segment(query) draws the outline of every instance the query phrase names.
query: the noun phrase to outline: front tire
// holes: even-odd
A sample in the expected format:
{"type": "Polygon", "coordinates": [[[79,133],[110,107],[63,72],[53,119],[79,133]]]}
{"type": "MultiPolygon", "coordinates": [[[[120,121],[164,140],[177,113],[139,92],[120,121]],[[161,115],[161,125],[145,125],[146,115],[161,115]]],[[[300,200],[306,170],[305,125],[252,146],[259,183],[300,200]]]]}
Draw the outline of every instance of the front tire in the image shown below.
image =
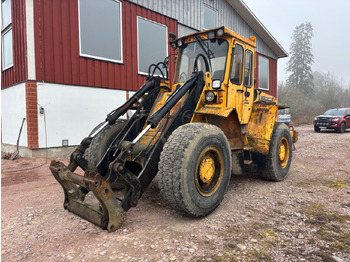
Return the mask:
{"type": "Polygon", "coordinates": [[[276,123],[271,140],[269,152],[265,160],[265,167],[262,173],[262,177],[267,180],[276,181],[281,181],[285,179],[288,175],[292,159],[292,140],[290,132],[288,127],[284,124],[280,124],[276,123]]]}
{"type": "MultiPolygon", "coordinates": [[[[121,129],[125,126],[126,122],[126,120],[120,119],[121,120],[118,119],[114,125],[108,125],[97,134],[93,139],[89,147],[86,151],[84,155],[86,159],[90,162],[95,165],[97,165],[102,158],[115,137],[120,133],[121,129]]],[[[108,167],[108,162],[106,165],[102,167],[102,172],[104,175],[107,171],[108,167]]]]}
{"type": "Polygon", "coordinates": [[[173,207],[185,213],[195,217],[203,217],[208,215],[216,209],[223,199],[229,183],[230,178],[231,160],[231,154],[229,144],[227,139],[223,132],[217,127],[212,125],[199,123],[191,123],[178,127],[168,139],[161,154],[159,163],[158,182],[161,193],[167,202],[173,207]]]}
{"type": "Polygon", "coordinates": [[[320,132],[320,128],[318,126],[314,125],[314,131],[316,132],[320,132]]]}

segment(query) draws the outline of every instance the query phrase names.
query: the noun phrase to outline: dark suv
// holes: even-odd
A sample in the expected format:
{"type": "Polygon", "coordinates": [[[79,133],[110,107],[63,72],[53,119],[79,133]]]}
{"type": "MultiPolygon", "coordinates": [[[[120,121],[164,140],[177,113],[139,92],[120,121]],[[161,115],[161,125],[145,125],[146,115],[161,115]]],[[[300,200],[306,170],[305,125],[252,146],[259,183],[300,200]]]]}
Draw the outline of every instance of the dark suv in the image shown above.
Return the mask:
{"type": "Polygon", "coordinates": [[[350,108],[340,108],[336,109],[330,109],[328,110],[322,115],[315,117],[314,122],[314,130],[319,133],[322,128],[330,129],[334,129],[338,132],[342,133],[345,132],[346,128],[350,128],[350,108]]]}

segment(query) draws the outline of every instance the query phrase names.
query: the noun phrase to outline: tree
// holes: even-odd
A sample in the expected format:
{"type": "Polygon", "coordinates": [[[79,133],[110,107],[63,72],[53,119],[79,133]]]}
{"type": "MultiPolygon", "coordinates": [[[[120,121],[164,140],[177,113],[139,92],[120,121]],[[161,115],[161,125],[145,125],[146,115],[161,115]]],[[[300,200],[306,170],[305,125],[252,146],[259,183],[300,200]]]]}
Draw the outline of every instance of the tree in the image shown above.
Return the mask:
{"type": "Polygon", "coordinates": [[[320,114],[331,108],[350,107],[350,82],[346,83],[341,79],[336,78],[333,74],[329,73],[315,72],[313,74],[314,89],[312,97],[308,97],[298,89],[291,88],[286,82],[279,82],[278,85],[279,103],[284,104],[290,107],[292,111],[292,119],[295,124],[310,124],[316,115],[320,114]]]}
{"type": "Polygon", "coordinates": [[[349,93],[350,89],[346,87],[346,84],[341,80],[337,79],[334,75],[330,73],[326,73],[314,72],[314,82],[315,88],[314,99],[319,101],[322,107],[319,111],[324,111],[331,108],[342,107],[350,107],[350,98],[349,93]]]}
{"type": "Polygon", "coordinates": [[[287,64],[287,72],[291,72],[291,74],[287,80],[287,84],[291,87],[298,89],[304,94],[311,94],[313,91],[313,77],[311,67],[314,61],[314,57],[312,51],[312,45],[311,40],[313,36],[313,30],[311,22],[305,22],[296,27],[293,33],[292,38],[292,43],[290,49],[290,53],[291,57],[287,64]]]}

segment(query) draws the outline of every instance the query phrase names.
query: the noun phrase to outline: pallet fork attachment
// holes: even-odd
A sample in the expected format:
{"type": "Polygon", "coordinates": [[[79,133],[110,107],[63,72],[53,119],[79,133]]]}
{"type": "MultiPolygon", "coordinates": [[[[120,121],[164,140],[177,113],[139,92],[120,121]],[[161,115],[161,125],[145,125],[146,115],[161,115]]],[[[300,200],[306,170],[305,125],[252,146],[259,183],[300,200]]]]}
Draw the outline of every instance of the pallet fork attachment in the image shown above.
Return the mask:
{"type": "Polygon", "coordinates": [[[85,171],[84,176],[79,175],[72,172],[61,162],[53,160],[50,165],[50,169],[55,178],[61,185],[64,191],[65,198],[64,203],[64,208],[81,217],[102,228],[112,232],[119,228],[126,219],[126,213],[115,196],[109,183],[99,174],[95,172],[85,171]],[[81,187],[86,189],[92,191],[95,196],[98,200],[100,204],[100,209],[98,210],[84,202],[85,196],[81,189],[81,187]],[[77,188],[76,184],[81,185],[77,188]]]}

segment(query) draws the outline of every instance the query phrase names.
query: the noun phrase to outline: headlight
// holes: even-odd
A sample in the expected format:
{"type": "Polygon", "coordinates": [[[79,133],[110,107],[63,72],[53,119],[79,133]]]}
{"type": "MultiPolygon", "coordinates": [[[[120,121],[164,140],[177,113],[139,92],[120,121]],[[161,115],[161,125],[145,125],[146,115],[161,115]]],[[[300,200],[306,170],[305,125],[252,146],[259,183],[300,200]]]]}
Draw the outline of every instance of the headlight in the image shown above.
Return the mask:
{"type": "Polygon", "coordinates": [[[216,96],[215,95],[213,92],[207,92],[205,96],[206,101],[210,103],[214,101],[216,96]]]}
{"type": "Polygon", "coordinates": [[[219,89],[221,87],[221,83],[220,80],[214,80],[212,83],[212,88],[215,89],[219,89]]]}
{"type": "Polygon", "coordinates": [[[332,119],[332,121],[338,121],[339,119],[340,118],[336,118],[332,119]]]}
{"type": "Polygon", "coordinates": [[[315,117],[314,120],[317,120],[317,117],[315,117]]]}
{"type": "Polygon", "coordinates": [[[224,34],[224,30],[225,29],[221,28],[217,30],[217,36],[222,37],[224,34]]]}
{"type": "Polygon", "coordinates": [[[209,32],[208,33],[208,39],[215,39],[215,31],[211,31],[209,32]]]}
{"type": "Polygon", "coordinates": [[[177,49],[177,46],[175,42],[171,42],[171,44],[170,44],[173,49],[177,49]]]}

